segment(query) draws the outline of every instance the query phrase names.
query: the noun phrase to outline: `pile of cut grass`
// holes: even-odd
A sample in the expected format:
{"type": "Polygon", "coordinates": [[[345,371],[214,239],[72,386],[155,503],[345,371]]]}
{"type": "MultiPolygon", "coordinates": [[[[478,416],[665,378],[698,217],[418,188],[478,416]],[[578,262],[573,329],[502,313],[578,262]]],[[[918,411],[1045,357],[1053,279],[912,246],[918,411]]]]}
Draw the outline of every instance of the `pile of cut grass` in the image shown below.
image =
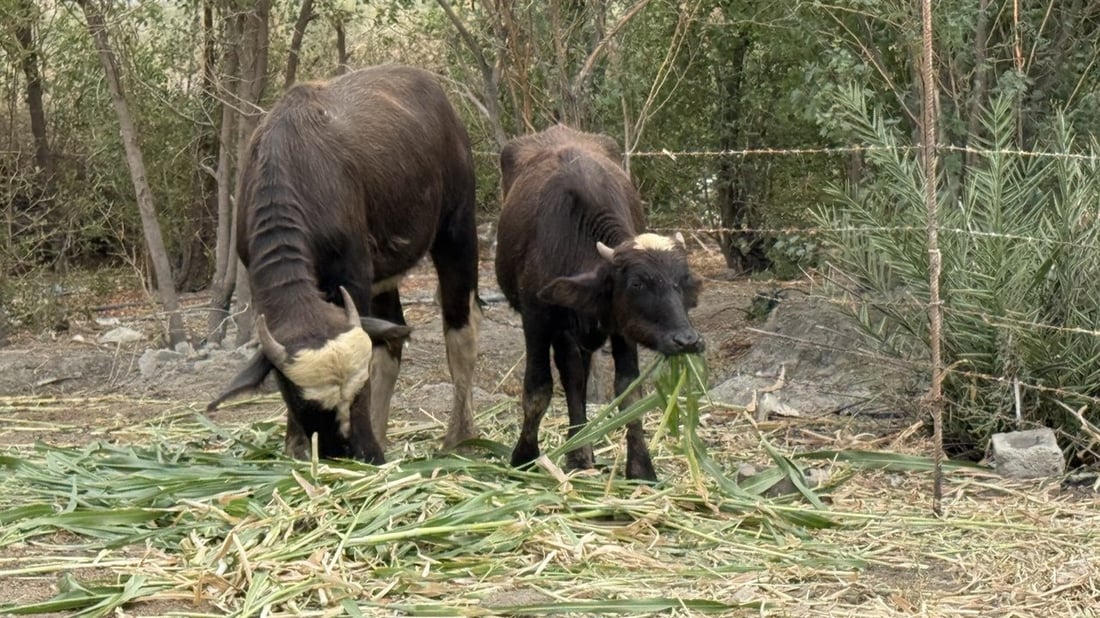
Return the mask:
{"type": "MultiPolygon", "coordinates": [[[[297,462],[281,456],[281,423],[264,422],[237,428],[218,427],[200,415],[169,411],[171,422],[151,421],[147,443],[122,445],[99,442],[80,447],[35,446],[0,457],[8,479],[0,488],[0,581],[51,582],[59,592],[0,607],[0,612],[106,615],[123,606],[128,614],[242,615],[428,615],[716,613],[761,612],[828,613],[842,608],[867,608],[867,598],[844,595],[885,571],[927,573],[928,565],[961,559],[953,548],[983,537],[987,549],[1002,546],[1006,534],[1048,537],[1066,549],[1088,543],[1084,525],[1057,535],[1023,515],[999,512],[989,521],[969,516],[943,521],[926,518],[927,503],[896,502],[883,511],[869,505],[887,494],[846,484],[816,493],[798,486],[802,500],[764,500],[758,495],[780,478],[802,479],[794,462],[770,447],[769,436],[754,433],[773,469],[737,484],[704,448],[699,415],[708,409],[699,396],[703,375],[692,359],[648,369],[659,373],[654,392],[620,412],[607,410],[593,419],[590,431],[550,449],[534,470],[516,470],[507,465],[500,435],[489,435],[476,457],[412,455],[378,468],[353,462],[297,462]],[[603,434],[654,407],[663,420],[653,442],[664,480],[653,487],[624,481],[613,473],[621,453],[618,434],[596,445],[600,461],[613,461],[611,472],[565,474],[553,464],[566,449],[603,434]]],[[[850,451],[807,453],[805,457],[848,461],[854,467],[921,469],[928,462],[919,458],[850,451]]],[[[413,452],[433,452],[437,432],[413,433],[413,452]]],[[[975,480],[952,467],[948,488],[975,480]]]]}

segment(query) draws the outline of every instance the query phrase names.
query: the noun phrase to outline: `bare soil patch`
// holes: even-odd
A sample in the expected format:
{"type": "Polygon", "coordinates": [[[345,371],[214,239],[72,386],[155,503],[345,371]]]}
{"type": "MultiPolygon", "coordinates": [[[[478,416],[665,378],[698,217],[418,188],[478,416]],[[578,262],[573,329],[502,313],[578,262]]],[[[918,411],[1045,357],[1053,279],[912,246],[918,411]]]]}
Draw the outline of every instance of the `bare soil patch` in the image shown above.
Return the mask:
{"type": "MultiPolygon", "coordinates": [[[[159,349],[155,343],[159,325],[151,317],[156,308],[132,300],[127,303],[106,302],[86,320],[70,318],[70,332],[38,337],[17,336],[0,350],[0,402],[9,409],[8,420],[18,425],[0,428],[0,444],[26,445],[36,440],[76,442],[105,438],[133,423],[139,423],[169,411],[200,410],[223,389],[255,350],[250,346],[177,351],[159,349]],[[127,344],[97,344],[103,334],[117,327],[131,328],[145,335],[143,341],[127,344]]],[[[401,283],[407,320],[415,331],[405,352],[394,404],[395,421],[403,418],[445,422],[450,403],[448,374],[443,354],[442,322],[434,299],[435,271],[425,262],[401,283]]],[[[745,331],[752,299],[757,292],[783,288],[798,289],[806,284],[725,280],[722,260],[715,252],[699,250],[693,259],[705,282],[700,304],[692,316],[707,341],[706,358],[711,381],[716,386],[739,372],[771,371],[771,367],[744,367],[742,362],[761,335],[745,331]]],[[[481,328],[475,393],[479,410],[518,401],[521,390],[524,354],[519,317],[501,298],[488,259],[481,268],[481,295],[486,301],[481,328]]],[[[270,395],[250,405],[228,405],[212,417],[219,423],[247,422],[258,417],[278,415],[283,406],[278,396],[270,395]]],[[[197,326],[204,318],[196,310],[192,322],[197,326]]],[[[268,394],[276,392],[270,381],[264,387],[268,394]]],[[[231,331],[225,341],[232,341],[236,335],[231,331]]],[[[611,362],[605,358],[607,373],[611,362]]]]}

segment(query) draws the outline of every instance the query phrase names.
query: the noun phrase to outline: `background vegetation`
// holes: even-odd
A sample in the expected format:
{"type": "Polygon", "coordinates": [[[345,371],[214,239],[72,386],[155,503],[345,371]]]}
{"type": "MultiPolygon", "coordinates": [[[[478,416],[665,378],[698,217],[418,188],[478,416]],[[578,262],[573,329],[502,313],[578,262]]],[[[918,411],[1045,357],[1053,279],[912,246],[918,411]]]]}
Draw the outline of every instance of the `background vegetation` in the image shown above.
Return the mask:
{"type": "MultiPolygon", "coordinates": [[[[833,274],[883,346],[920,362],[927,336],[923,315],[927,283],[915,146],[919,120],[919,4],[903,0],[751,3],[726,0],[509,0],[357,2],[353,0],[174,0],[122,3],[99,0],[0,0],[2,47],[0,165],[2,328],[65,329],[67,295],[100,280],[88,274],[104,267],[126,267],[141,273],[170,315],[176,315],[177,292],[208,291],[210,318],[200,333],[169,322],[164,333],[170,342],[220,340],[234,289],[239,303],[248,303],[232,249],[232,198],[238,154],[259,116],[289,84],[391,60],[437,71],[471,128],[481,172],[480,199],[485,221],[498,209],[496,154],[506,138],[560,121],[617,137],[648,203],[653,226],[695,230],[696,237],[717,240],[733,274],[762,271],[793,273],[830,262],[833,274]]],[[[946,356],[952,433],[961,445],[979,444],[991,431],[1028,422],[1051,423],[1077,436],[1100,396],[1095,223],[1099,206],[1093,131],[1100,125],[1100,3],[1093,0],[1031,2],[941,0],[935,7],[944,229],[959,231],[945,237],[946,356]],[[1013,383],[1020,382],[1029,416],[1015,413],[1013,383]],[[1076,156],[1034,158],[1035,150],[1076,156]]]]}

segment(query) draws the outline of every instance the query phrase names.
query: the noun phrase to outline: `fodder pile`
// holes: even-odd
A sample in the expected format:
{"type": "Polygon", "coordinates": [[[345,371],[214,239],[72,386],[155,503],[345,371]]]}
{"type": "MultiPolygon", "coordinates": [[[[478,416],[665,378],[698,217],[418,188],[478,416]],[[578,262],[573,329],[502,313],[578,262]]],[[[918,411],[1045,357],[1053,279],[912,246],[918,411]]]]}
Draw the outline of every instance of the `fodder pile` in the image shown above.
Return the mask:
{"type": "Polygon", "coordinates": [[[0,489],[0,588],[21,591],[2,612],[103,615],[123,606],[128,615],[340,615],[682,614],[888,615],[922,612],[938,615],[1083,614],[1097,601],[1097,494],[1065,492],[1056,485],[1007,485],[980,468],[949,468],[945,519],[928,518],[926,461],[912,456],[866,452],[850,440],[846,451],[815,451],[784,457],[775,446],[785,432],[738,417],[719,434],[699,428],[709,408],[694,395],[695,368],[688,363],[664,372],[654,393],[623,412],[597,416],[591,433],[596,435],[655,405],[663,420],[654,447],[663,481],[655,486],[632,484],[614,474],[622,458],[619,435],[597,442],[598,459],[611,467],[596,474],[564,474],[553,463],[570,444],[555,443],[534,470],[515,470],[506,464],[506,436],[490,434],[469,457],[432,454],[439,431],[398,428],[398,439],[410,441],[405,457],[381,467],[345,462],[291,462],[280,455],[282,426],[274,421],[222,428],[189,409],[176,409],[131,432],[132,442],[11,449],[0,461],[7,479],[0,489]],[[778,480],[802,478],[796,464],[832,460],[832,483],[814,492],[795,483],[796,495],[766,500],[759,495],[778,480]],[[739,452],[773,467],[738,484],[728,478],[729,454],[739,452]]]}

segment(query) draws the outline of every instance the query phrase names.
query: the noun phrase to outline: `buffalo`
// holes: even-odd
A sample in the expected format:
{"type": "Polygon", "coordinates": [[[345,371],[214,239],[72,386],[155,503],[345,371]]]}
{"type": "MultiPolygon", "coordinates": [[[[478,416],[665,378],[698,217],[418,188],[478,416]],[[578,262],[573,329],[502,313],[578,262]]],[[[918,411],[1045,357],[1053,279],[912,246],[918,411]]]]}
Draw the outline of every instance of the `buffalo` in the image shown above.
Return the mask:
{"type": "MultiPolygon", "coordinates": [[[[538,427],[552,397],[551,351],[566,398],[571,437],[586,424],[586,388],[593,353],[610,338],[617,396],[638,377],[638,344],[667,355],[701,352],[705,342],[689,321],[688,310],[697,304],[701,280],[690,271],[682,235],[666,236],[646,232],[639,193],[623,168],[618,144],[610,137],[577,131],[560,124],[540,133],[517,138],[506,144],[500,156],[504,196],[497,234],[496,277],[507,301],[521,316],[526,349],[526,363],[522,401],[523,422],[510,462],[521,467],[539,457],[538,427]]],[[[628,478],[655,481],[656,477],[640,420],[628,424],[626,474],[628,478]]],[[[591,445],[567,453],[567,464],[575,470],[594,466],[591,445]]]]}
{"type": "Polygon", "coordinates": [[[209,408],[214,409],[227,398],[255,388],[273,370],[288,410],[286,449],[291,456],[308,458],[314,436],[321,457],[352,457],[381,464],[391,399],[408,331],[397,286],[402,276],[428,254],[438,275],[447,360],[454,388],[453,409],[443,447],[452,447],[477,434],[472,415],[472,383],[479,325],[475,177],[468,135],[436,79],[426,71],[396,64],[357,70],[327,81],[296,84],[277,102],[254,132],[241,170],[237,246],[252,290],[260,350],[209,408]]]}

